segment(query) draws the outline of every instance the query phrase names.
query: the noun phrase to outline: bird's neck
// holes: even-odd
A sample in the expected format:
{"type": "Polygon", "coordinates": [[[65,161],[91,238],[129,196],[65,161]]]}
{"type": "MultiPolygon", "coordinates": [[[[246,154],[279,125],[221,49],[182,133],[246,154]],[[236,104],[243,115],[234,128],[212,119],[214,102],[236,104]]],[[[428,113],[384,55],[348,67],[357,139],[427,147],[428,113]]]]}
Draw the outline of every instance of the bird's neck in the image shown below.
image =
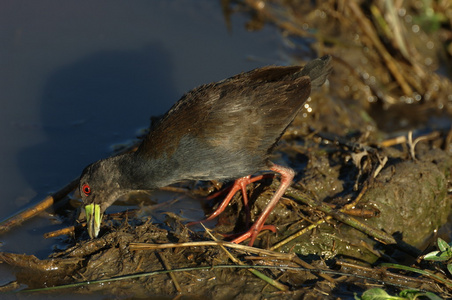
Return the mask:
{"type": "Polygon", "coordinates": [[[175,182],[167,173],[169,170],[160,165],[159,161],[147,158],[143,158],[135,153],[127,153],[119,156],[112,157],[114,164],[119,171],[119,176],[118,181],[122,188],[133,190],[150,190],[169,185],[175,182]]]}

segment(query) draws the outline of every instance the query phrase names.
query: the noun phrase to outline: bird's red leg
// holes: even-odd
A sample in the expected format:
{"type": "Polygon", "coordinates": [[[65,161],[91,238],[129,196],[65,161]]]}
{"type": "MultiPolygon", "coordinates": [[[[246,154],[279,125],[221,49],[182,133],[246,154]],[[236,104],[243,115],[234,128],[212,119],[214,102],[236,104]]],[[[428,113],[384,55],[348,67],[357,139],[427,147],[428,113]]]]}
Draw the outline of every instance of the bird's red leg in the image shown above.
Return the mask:
{"type": "Polygon", "coordinates": [[[279,187],[275,193],[267,206],[256,221],[249,230],[232,241],[234,243],[239,243],[243,242],[246,238],[251,238],[249,245],[252,246],[258,234],[263,228],[267,228],[269,226],[264,226],[264,224],[269,215],[276,205],[279,200],[284,194],[287,189],[290,185],[295,174],[293,170],[289,168],[277,165],[273,165],[270,169],[275,172],[281,174],[281,183],[279,187]]]}
{"type": "Polygon", "coordinates": [[[270,175],[273,176],[273,174],[265,174],[261,175],[251,178],[251,176],[242,177],[236,180],[235,181],[229,192],[218,208],[208,217],[204,220],[192,222],[185,224],[188,226],[209,221],[217,217],[223,212],[230,202],[235,194],[236,194],[240,189],[242,193],[242,197],[245,209],[247,216],[247,223],[249,223],[250,217],[249,215],[250,213],[248,202],[248,199],[246,191],[246,186],[251,183],[258,181],[270,175]]]}

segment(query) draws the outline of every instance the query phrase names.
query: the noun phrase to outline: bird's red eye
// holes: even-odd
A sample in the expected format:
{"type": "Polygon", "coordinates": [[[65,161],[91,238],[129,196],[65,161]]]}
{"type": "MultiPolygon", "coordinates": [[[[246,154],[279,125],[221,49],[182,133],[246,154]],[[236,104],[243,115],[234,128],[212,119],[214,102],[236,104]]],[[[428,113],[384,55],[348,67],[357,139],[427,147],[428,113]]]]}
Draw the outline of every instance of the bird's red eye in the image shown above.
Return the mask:
{"type": "Polygon", "coordinates": [[[91,192],[91,189],[89,185],[88,184],[84,184],[82,187],[82,189],[83,193],[87,196],[89,196],[91,192]]]}

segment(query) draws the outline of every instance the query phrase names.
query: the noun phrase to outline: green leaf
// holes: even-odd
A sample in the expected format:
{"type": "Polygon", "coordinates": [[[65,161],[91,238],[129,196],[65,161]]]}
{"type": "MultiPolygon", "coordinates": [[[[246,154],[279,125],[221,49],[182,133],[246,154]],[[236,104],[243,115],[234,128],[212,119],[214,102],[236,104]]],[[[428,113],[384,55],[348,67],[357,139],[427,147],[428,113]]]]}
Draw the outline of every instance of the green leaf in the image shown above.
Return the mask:
{"type": "Polygon", "coordinates": [[[407,289],[400,292],[399,295],[405,299],[417,299],[420,297],[427,297],[428,299],[435,300],[439,300],[443,299],[439,297],[435,294],[430,292],[421,292],[418,290],[411,289],[407,289]]]}
{"type": "Polygon", "coordinates": [[[373,288],[375,289],[370,289],[364,292],[362,295],[361,299],[364,300],[377,300],[396,299],[404,299],[399,297],[389,295],[387,292],[382,289],[378,288],[373,288]]]}
{"type": "Polygon", "coordinates": [[[413,289],[407,289],[402,291],[398,294],[402,297],[408,299],[415,299],[422,294],[419,290],[413,289]]]}
{"type": "Polygon", "coordinates": [[[450,259],[451,257],[452,259],[452,253],[451,251],[447,251],[442,253],[438,256],[446,260],[450,259]]]}
{"type": "Polygon", "coordinates": [[[427,292],[422,295],[423,296],[427,297],[431,300],[442,300],[442,298],[441,298],[435,294],[431,292],[427,292]]]}
{"type": "Polygon", "coordinates": [[[451,251],[451,246],[446,243],[443,239],[439,238],[438,237],[437,243],[438,247],[441,252],[451,251]]]}
{"type": "Polygon", "coordinates": [[[447,264],[447,268],[450,274],[452,274],[452,264],[447,264]]]}
{"type": "Polygon", "coordinates": [[[429,253],[425,255],[424,255],[423,259],[425,260],[438,261],[444,261],[449,259],[447,258],[441,257],[441,254],[443,254],[439,251],[434,251],[429,253]]]}

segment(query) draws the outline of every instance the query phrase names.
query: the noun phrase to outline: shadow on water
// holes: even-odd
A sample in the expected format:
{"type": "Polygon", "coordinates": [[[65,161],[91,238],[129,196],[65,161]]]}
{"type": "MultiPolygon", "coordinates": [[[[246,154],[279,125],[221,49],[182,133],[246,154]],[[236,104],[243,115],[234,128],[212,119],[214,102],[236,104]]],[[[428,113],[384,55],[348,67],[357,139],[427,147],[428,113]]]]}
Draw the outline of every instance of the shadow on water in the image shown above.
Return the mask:
{"type": "Polygon", "coordinates": [[[106,147],[113,142],[118,142],[133,138],[137,128],[148,127],[150,116],[162,114],[177,98],[173,91],[170,59],[162,48],[155,44],[136,51],[105,51],[93,54],[61,68],[49,77],[43,89],[41,99],[41,116],[43,129],[47,136],[46,142],[27,149],[18,154],[17,161],[23,174],[29,183],[38,191],[48,191],[65,184],[80,173],[87,164],[110,154],[106,147]]]}
{"type": "Polygon", "coordinates": [[[84,167],[91,162],[110,155],[109,145],[134,138],[138,129],[149,126],[150,116],[163,114],[177,98],[172,84],[171,61],[164,49],[158,45],[152,44],[135,51],[102,51],[80,59],[57,70],[48,78],[42,90],[40,101],[42,125],[47,140],[43,143],[35,145],[18,153],[17,163],[24,177],[38,195],[29,203],[35,203],[48,193],[58,189],[80,174],[84,167]]]}

